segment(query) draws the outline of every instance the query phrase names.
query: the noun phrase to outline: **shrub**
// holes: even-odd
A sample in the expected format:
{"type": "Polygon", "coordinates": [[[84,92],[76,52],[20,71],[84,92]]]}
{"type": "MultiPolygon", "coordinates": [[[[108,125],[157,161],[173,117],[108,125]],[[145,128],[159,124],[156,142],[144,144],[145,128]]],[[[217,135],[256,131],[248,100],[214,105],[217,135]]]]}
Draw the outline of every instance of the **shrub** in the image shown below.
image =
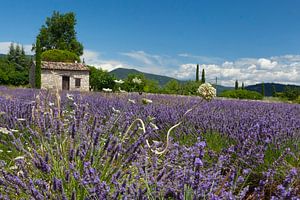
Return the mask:
{"type": "Polygon", "coordinates": [[[259,100],[263,99],[263,96],[259,93],[254,91],[242,90],[232,90],[228,91],[225,91],[219,96],[224,97],[230,98],[247,99],[259,100]]]}
{"type": "Polygon", "coordinates": [[[61,62],[76,62],[74,61],[80,62],[80,58],[76,54],[66,50],[62,50],[54,49],[52,50],[50,50],[43,52],[41,56],[43,61],[61,62]]]}

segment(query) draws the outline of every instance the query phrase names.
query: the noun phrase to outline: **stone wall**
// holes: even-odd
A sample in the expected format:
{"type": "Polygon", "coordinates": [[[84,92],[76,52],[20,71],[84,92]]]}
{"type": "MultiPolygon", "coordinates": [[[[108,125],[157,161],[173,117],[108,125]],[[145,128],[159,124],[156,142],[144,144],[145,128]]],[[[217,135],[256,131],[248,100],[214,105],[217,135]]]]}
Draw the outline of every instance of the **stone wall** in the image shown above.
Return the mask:
{"type": "Polygon", "coordinates": [[[44,89],[55,89],[57,86],[61,91],[62,87],[62,76],[66,76],[70,77],[70,90],[83,91],[89,91],[89,71],[76,71],[56,70],[48,70],[42,69],[41,74],[41,81],[42,83],[41,88],[44,89]],[[78,88],[75,87],[75,78],[80,78],[81,80],[80,87],[78,88]]]}

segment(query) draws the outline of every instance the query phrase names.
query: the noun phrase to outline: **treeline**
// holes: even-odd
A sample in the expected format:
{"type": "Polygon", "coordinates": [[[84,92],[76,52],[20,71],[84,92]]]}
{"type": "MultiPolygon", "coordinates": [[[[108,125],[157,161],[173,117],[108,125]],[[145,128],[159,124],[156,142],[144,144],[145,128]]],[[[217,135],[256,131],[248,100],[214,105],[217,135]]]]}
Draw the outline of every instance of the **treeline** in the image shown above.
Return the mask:
{"type": "Polygon", "coordinates": [[[195,95],[198,88],[202,83],[203,77],[201,81],[192,81],[180,82],[174,79],[169,82],[163,86],[159,86],[158,81],[151,80],[146,78],[143,74],[129,74],[126,79],[122,80],[118,80],[115,76],[109,73],[106,70],[98,69],[90,65],[90,85],[93,91],[101,91],[107,88],[112,89],[113,92],[125,91],[130,92],[136,92],[159,93],[169,94],[188,95],[195,95]],[[142,82],[139,84],[134,83],[133,79],[137,78],[142,82]]]}
{"type": "Polygon", "coordinates": [[[11,85],[16,86],[27,85],[28,83],[28,78],[29,70],[31,63],[31,58],[25,54],[24,47],[19,45],[19,44],[14,45],[16,44],[11,43],[8,54],[4,56],[0,57],[0,84],[3,85],[11,85]]]}

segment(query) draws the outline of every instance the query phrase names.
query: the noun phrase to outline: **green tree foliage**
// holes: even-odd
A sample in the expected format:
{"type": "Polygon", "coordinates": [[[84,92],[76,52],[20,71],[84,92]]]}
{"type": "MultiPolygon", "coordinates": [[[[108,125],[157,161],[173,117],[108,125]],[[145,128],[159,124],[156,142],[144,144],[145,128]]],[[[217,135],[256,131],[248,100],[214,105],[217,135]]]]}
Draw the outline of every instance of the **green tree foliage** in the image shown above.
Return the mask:
{"type": "Polygon", "coordinates": [[[293,101],[299,98],[300,94],[300,89],[299,89],[295,87],[286,86],[284,91],[283,93],[283,97],[287,98],[288,100],[293,101]]]}
{"type": "Polygon", "coordinates": [[[75,61],[80,62],[80,60],[79,56],[72,52],[65,50],[54,49],[52,50],[48,50],[42,53],[41,55],[41,59],[44,61],[61,62],[70,62],[74,63],[75,61]]]}
{"type": "Polygon", "coordinates": [[[189,81],[185,82],[182,86],[182,89],[180,93],[178,94],[185,95],[197,95],[197,90],[201,84],[201,83],[193,81],[189,81]]]}
{"type": "Polygon", "coordinates": [[[205,70],[203,68],[202,73],[201,83],[205,83],[206,82],[205,77],[205,70]]]}
{"type": "Polygon", "coordinates": [[[174,80],[169,81],[164,87],[163,92],[169,94],[180,94],[181,90],[181,86],[179,82],[178,81],[174,79],[174,80]]]}
{"type": "Polygon", "coordinates": [[[260,93],[253,91],[243,90],[239,89],[237,90],[229,90],[222,92],[220,96],[223,97],[229,98],[246,99],[260,100],[264,98],[263,97],[260,93]]]}
{"type": "Polygon", "coordinates": [[[89,66],[90,70],[90,84],[91,88],[95,91],[102,91],[103,88],[111,88],[111,89],[115,88],[115,83],[114,81],[115,77],[109,74],[106,70],[98,69],[92,66],[89,66]]]}
{"type": "Polygon", "coordinates": [[[45,24],[41,27],[39,35],[37,36],[40,40],[42,51],[50,50],[54,49],[67,50],[74,53],[79,56],[83,54],[83,45],[77,41],[75,28],[76,22],[75,14],[72,12],[61,14],[58,12],[54,11],[51,17],[47,17],[45,24]]]}
{"type": "Polygon", "coordinates": [[[27,64],[28,66],[28,59],[26,59],[25,51],[23,45],[21,48],[19,44],[16,44],[16,47],[12,42],[10,45],[9,51],[7,55],[7,58],[9,62],[17,64],[21,71],[27,64]]]}
{"type": "Polygon", "coordinates": [[[242,84],[241,89],[244,90],[245,89],[244,82],[242,82],[242,84]]]}
{"type": "Polygon", "coordinates": [[[199,64],[197,64],[196,69],[196,82],[199,82],[199,64]]]}
{"type": "Polygon", "coordinates": [[[238,90],[239,88],[238,84],[238,80],[236,80],[235,83],[235,90],[238,90]]]}
{"type": "Polygon", "coordinates": [[[36,60],[35,67],[35,87],[37,88],[41,88],[41,47],[39,38],[37,38],[36,43],[35,62],[36,60]]]}
{"type": "Polygon", "coordinates": [[[145,85],[146,87],[146,79],[144,75],[142,74],[129,74],[125,80],[124,81],[124,89],[129,92],[143,92],[144,90],[145,85]],[[137,78],[141,80],[141,83],[139,84],[133,82],[133,78],[134,79],[137,78]]]}
{"type": "Polygon", "coordinates": [[[276,97],[276,89],[273,83],[272,86],[272,96],[275,97],[276,97]]]}
{"type": "Polygon", "coordinates": [[[261,85],[261,92],[262,96],[265,96],[265,86],[263,82],[261,85]]]}

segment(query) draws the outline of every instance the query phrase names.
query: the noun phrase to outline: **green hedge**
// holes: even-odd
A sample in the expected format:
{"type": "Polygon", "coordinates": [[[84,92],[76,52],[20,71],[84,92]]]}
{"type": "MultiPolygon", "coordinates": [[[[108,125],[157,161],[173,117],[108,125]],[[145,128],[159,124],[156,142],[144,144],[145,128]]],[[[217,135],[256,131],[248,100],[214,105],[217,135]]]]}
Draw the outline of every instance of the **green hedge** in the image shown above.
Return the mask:
{"type": "Polygon", "coordinates": [[[80,58],[76,54],[66,50],[62,50],[54,49],[53,50],[49,50],[42,53],[41,58],[42,56],[42,61],[62,62],[76,62],[74,61],[80,62],[80,58]]]}
{"type": "Polygon", "coordinates": [[[221,95],[219,96],[224,97],[230,98],[245,99],[262,100],[263,96],[259,93],[254,91],[242,90],[228,90],[221,93],[221,95]]]}

